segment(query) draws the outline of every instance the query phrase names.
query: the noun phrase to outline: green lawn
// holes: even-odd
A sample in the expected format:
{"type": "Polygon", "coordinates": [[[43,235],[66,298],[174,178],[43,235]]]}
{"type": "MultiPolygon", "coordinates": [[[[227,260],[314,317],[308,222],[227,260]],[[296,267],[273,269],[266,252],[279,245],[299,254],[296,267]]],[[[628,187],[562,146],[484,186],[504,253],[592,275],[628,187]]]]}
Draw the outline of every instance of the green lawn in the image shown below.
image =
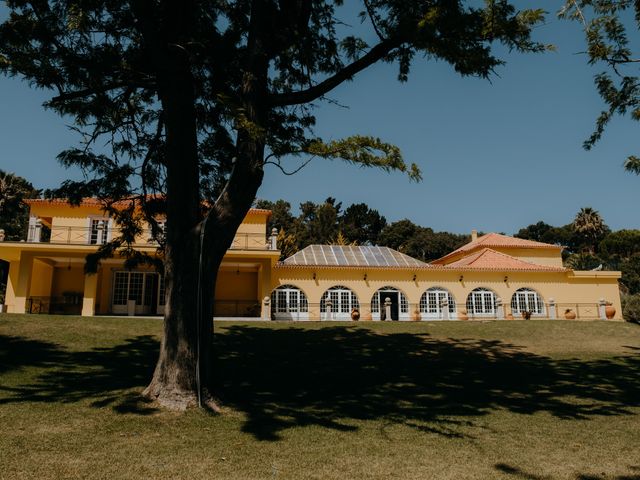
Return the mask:
{"type": "Polygon", "coordinates": [[[179,414],[158,410],[138,397],[153,371],[161,328],[161,320],[0,315],[0,479],[50,479],[73,478],[110,479],[525,479],[640,480],[640,327],[626,323],[533,321],[316,324],[216,322],[215,344],[220,397],[226,413],[218,416],[196,411],[179,414]]]}

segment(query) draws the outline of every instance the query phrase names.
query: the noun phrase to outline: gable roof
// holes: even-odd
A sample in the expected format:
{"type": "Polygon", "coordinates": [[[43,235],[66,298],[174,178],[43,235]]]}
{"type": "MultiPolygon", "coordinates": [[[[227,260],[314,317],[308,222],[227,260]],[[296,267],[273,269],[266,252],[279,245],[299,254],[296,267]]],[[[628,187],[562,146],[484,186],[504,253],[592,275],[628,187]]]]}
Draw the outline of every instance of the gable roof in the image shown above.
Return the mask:
{"type": "Polygon", "coordinates": [[[506,271],[504,270],[554,272],[563,272],[568,270],[565,268],[531,263],[497,251],[488,248],[484,248],[478,252],[473,253],[453,262],[443,266],[447,269],[483,270],[506,271]]]}
{"type": "Polygon", "coordinates": [[[448,259],[483,248],[513,248],[562,250],[565,247],[540,242],[513,237],[496,233],[489,233],[480,237],[476,240],[468,243],[444,256],[430,263],[435,264],[445,264],[448,259]]]}
{"type": "Polygon", "coordinates": [[[396,268],[429,268],[428,264],[397,251],[387,247],[373,246],[314,245],[310,245],[281,262],[279,266],[306,266],[339,267],[396,268]]]}

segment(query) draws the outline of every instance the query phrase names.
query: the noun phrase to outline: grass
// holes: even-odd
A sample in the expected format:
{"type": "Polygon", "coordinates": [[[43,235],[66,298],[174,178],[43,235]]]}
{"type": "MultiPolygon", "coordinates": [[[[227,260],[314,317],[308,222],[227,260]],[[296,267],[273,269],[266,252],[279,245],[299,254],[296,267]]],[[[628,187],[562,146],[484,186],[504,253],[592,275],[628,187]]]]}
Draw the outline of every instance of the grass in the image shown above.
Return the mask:
{"type": "Polygon", "coordinates": [[[215,346],[218,389],[226,411],[218,416],[196,411],[179,414],[158,410],[138,397],[149,379],[157,355],[161,320],[4,315],[0,318],[0,479],[90,478],[95,479],[411,479],[640,480],[640,327],[631,324],[599,322],[531,321],[316,324],[216,322],[215,346]]]}

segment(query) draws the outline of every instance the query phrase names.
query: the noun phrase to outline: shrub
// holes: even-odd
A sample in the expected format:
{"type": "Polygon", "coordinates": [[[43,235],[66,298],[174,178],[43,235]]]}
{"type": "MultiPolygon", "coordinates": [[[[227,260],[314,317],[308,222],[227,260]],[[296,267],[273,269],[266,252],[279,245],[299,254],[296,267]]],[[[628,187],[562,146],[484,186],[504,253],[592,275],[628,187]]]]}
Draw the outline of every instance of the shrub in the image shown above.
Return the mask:
{"type": "Polygon", "coordinates": [[[632,295],[624,295],[622,298],[622,310],[624,319],[629,322],[640,323],[640,294],[636,294],[632,295]]]}

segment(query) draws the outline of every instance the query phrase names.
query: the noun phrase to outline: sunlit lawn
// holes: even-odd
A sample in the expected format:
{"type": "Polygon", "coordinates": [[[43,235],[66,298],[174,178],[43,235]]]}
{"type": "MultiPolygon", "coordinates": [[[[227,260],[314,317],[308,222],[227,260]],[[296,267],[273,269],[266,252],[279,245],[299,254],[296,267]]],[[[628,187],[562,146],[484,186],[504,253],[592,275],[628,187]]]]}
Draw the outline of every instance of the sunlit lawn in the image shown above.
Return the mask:
{"type": "Polygon", "coordinates": [[[543,479],[640,479],[640,327],[626,323],[541,321],[384,323],[216,323],[215,345],[218,392],[226,412],[218,416],[196,411],[179,414],[158,410],[138,397],[154,368],[162,321],[150,319],[16,316],[0,314],[0,479],[34,478],[149,479],[543,479]]]}

